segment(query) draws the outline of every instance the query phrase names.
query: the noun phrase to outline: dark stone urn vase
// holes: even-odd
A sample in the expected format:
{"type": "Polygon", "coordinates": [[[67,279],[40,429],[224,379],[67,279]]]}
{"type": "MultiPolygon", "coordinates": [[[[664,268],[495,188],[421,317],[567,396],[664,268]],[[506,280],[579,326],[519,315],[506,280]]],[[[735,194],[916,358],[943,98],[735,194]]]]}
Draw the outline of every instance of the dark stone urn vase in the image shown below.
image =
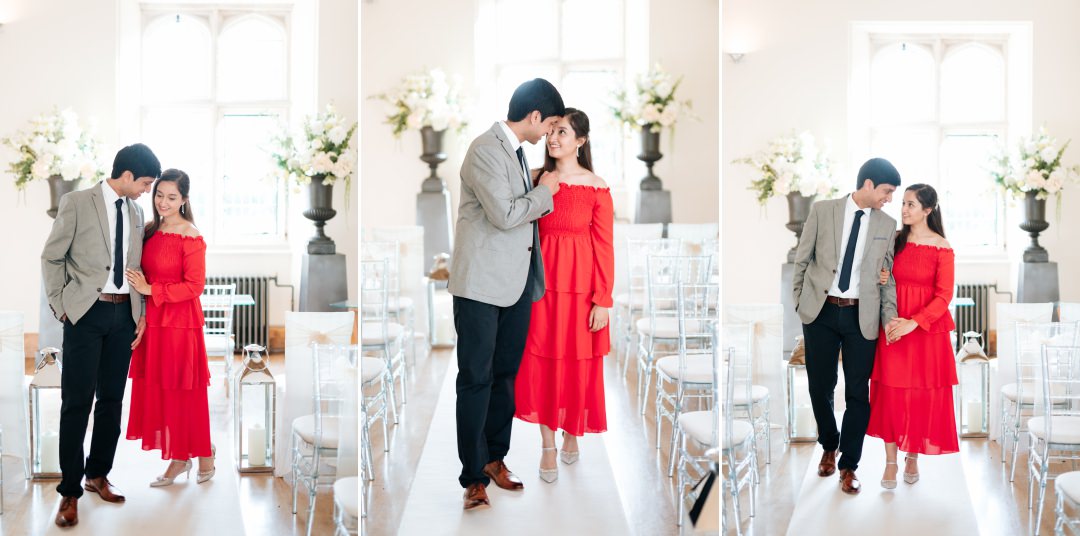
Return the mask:
{"type": "Polygon", "coordinates": [[[323,185],[324,175],[316,175],[311,177],[311,182],[309,186],[309,193],[310,207],[302,213],[307,218],[314,221],[316,232],[309,241],[307,247],[309,254],[336,254],[335,243],[324,233],[324,227],[327,221],[331,219],[336,215],[336,211],[332,208],[333,183],[323,185]]]}
{"type": "Polygon", "coordinates": [[[47,211],[49,217],[55,219],[58,209],[59,202],[61,197],[66,194],[76,190],[81,180],[66,181],[59,175],[52,175],[46,179],[49,185],[51,202],[50,207],[47,211]]]}
{"type": "Polygon", "coordinates": [[[1033,262],[1044,263],[1049,261],[1047,250],[1039,244],[1038,239],[1040,233],[1048,229],[1049,224],[1046,220],[1046,199],[1036,199],[1037,192],[1026,192],[1024,207],[1025,220],[1020,223],[1020,228],[1028,233],[1031,238],[1031,242],[1023,253],[1023,262],[1033,262]]]}
{"type": "Polygon", "coordinates": [[[788,253],[787,258],[787,263],[794,263],[798,242],[800,238],[811,207],[816,197],[817,196],[805,196],[798,192],[790,192],[786,197],[788,205],[789,215],[789,222],[784,226],[796,234],[796,245],[791,248],[788,253]]]}
{"type": "Polygon", "coordinates": [[[442,150],[443,144],[443,137],[445,130],[435,130],[430,126],[421,128],[422,147],[423,151],[421,155],[421,160],[428,164],[430,171],[430,175],[423,181],[421,190],[424,192],[442,192],[444,188],[444,184],[441,178],[437,174],[437,167],[447,159],[447,154],[442,150]]]}
{"type": "Polygon", "coordinates": [[[652,132],[652,125],[644,125],[641,131],[641,153],[636,157],[646,163],[647,170],[647,174],[640,182],[640,190],[662,190],[662,182],[653,172],[653,164],[664,156],[659,150],[660,140],[660,132],[652,132]]]}

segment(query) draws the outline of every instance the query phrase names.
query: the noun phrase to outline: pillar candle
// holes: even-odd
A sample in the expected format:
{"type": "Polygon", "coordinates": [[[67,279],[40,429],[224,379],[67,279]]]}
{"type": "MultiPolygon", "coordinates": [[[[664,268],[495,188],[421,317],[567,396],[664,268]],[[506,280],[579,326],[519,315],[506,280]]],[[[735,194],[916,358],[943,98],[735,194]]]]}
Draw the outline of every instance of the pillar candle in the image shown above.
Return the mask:
{"type": "Polygon", "coordinates": [[[266,466],[266,448],[265,429],[257,422],[254,426],[248,429],[248,461],[250,466],[266,466]]]}
{"type": "Polygon", "coordinates": [[[797,437],[808,437],[812,435],[816,435],[816,425],[811,406],[801,405],[796,408],[796,424],[795,428],[797,437]]]}
{"type": "Polygon", "coordinates": [[[442,343],[452,343],[454,340],[454,333],[452,317],[446,314],[439,314],[436,328],[437,334],[436,340],[442,343]]]}
{"type": "Polygon", "coordinates": [[[981,402],[977,401],[969,401],[966,403],[967,415],[968,433],[977,433],[982,431],[983,427],[983,407],[981,402]]]}
{"type": "Polygon", "coordinates": [[[41,472],[48,473],[60,473],[59,454],[59,438],[57,432],[45,432],[41,438],[40,449],[41,472]]]}

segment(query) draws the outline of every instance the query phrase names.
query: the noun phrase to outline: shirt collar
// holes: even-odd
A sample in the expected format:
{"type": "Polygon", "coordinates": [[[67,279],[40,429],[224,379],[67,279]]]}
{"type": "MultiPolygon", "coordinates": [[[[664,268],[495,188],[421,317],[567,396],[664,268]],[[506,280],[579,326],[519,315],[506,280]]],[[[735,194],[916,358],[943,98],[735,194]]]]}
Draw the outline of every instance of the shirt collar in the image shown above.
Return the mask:
{"type": "Polygon", "coordinates": [[[499,125],[501,126],[503,131],[506,135],[511,145],[513,150],[516,152],[519,147],[523,144],[518,140],[517,136],[508,125],[505,121],[499,121],[499,125]]]}
{"type": "MultiPolygon", "coordinates": [[[[121,198],[107,183],[107,179],[103,179],[101,183],[102,193],[103,191],[103,197],[106,205],[115,205],[116,200],[121,198]]],[[[124,197],[125,204],[123,205],[127,206],[127,199],[128,198],[124,197]]]]}
{"type": "Polygon", "coordinates": [[[848,194],[847,201],[845,207],[845,214],[853,214],[859,210],[863,211],[865,215],[869,216],[873,209],[870,207],[864,208],[860,208],[857,204],[853,199],[853,194],[848,194]]]}

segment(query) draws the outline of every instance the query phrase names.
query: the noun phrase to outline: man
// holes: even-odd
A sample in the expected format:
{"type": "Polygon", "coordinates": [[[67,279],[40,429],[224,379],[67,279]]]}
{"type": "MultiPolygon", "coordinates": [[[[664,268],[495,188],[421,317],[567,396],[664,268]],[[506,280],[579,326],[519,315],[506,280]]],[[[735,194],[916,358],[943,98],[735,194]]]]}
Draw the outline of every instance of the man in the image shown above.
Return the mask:
{"type": "Polygon", "coordinates": [[[874,157],[859,169],[856,191],[841,199],[822,201],[813,205],[797,247],[793,280],[794,302],[803,325],[806,364],[811,402],[818,428],[818,440],[824,450],[818,469],[818,475],[826,478],[840,468],[840,485],[843,493],[857,494],[861,486],[855,474],[860,458],[870,412],[868,382],[872,371],[879,326],[897,317],[895,283],[891,275],[896,221],[881,211],[900,184],[899,172],[886,160],[874,157]],[[842,430],[838,431],[833,409],[834,392],[837,381],[838,354],[843,351],[846,410],[843,417],[842,430]],[[887,285],[879,285],[879,273],[883,268],[890,273],[887,285]],[[843,455],[837,464],[836,453],[838,448],[843,455]]]}
{"type": "Polygon", "coordinates": [[[458,365],[456,418],[459,457],[463,467],[458,481],[465,490],[464,510],[490,506],[485,488],[492,479],[501,489],[523,490],[521,480],[508,470],[503,460],[509,448],[514,410],[514,384],[526,341],[532,303],[543,296],[545,287],[536,220],[552,211],[552,197],[559,189],[557,173],[545,173],[534,189],[521,145],[525,140],[535,145],[566,111],[561,96],[552,84],[542,78],[520,84],[511,98],[506,122],[498,122],[472,142],[461,167],[461,194],[448,290],[453,296],[455,326],[459,335],[457,350],[458,365]]]}
{"type": "Polygon", "coordinates": [[[142,210],[133,200],[149,190],[161,171],[159,160],[147,146],[138,143],[121,149],[115,156],[111,176],[99,185],[63,196],[50,234],[42,254],[42,273],[47,297],[54,316],[63,323],[62,398],[59,443],[62,479],[56,490],[63,497],[54,523],[65,528],[78,523],[77,501],[85,488],[109,502],[120,503],[126,499],[106,478],[112,466],[120,431],[122,406],[132,348],[139,344],[145,326],[143,300],[124,277],[125,269],[140,269],[144,222],[142,210]],[[83,447],[91,406],[94,410],[94,426],[89,456],[85,460],[83,447]]]}

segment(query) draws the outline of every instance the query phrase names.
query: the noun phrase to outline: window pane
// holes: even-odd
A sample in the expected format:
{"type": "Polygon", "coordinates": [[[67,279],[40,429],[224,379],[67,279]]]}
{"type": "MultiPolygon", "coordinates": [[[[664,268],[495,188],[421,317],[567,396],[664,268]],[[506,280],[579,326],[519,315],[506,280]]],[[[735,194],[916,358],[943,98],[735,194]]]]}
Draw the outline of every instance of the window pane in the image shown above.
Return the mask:
{"type": "MultiPolygon", "coordinates": [[[[938,137],[936,129],[922,128],[894,128],[892,129],[882,129],[876,132],[871,142],[871,156],[884,158],[890,161],[897,169],[902,179],[903,187],[918,183],[928,183],[936,188],[937,166],[938,137]]],[[[885,205],[884,211],[899,222],[902,192],[898,191],[891,202],[885,205]]],[[[854,187],[855,180],[853,176],[847,186],[841,180],[841,191],[854,187]]]]}
{"type": "MultiPolygon", "coordinates": [[[[209,241],[213,233],[213,208],[210,202],[214,197],[212,174],[212,137],[213,121],[211,112],[204,108],[149,109],[144,115],[142,132],[144,141],[159,158],[163,169],[176,168],[184,171],[190,178],[190,200],[196,224],[209,241]]],[[[139,199],[148,218],[152,216],[150,195],[143,195],[139,199]]]]}
{"type": "Polygon", "coordinates": [[[966,45],[949,54],[942,63],[941,74],[941,119],[946,122],[977,121],[1002,121],[1005,115],[1005,84],[1004,61],[1001,54],[979,45],[966,45]]]}
{"type": "Polygon", "coordinates": [[[590,127],[590,141],[594,172],[601,177],[612,186],[622,181],[620,161],[622,152],[623,136],[621,128],[612,118],[607,106],[611,89],[617,85],[620,80],[618,73],[612,70],[601,70],[576,70],[568,72],[562,82],[561,93],[567,106],[580,109],[589,117],[590,127]]]}
{"type": "Polygon", "coordinates": [[[160,101],[207,98],[210,92],[210,34],[204,19],[183,15],[170,15],[156,19],[146,27],[143,39],[142,62],[142,85],[144,98],[151,101],[160,101]]]}
{"type": "Polygon", "coordinates": [[[496,28],[497,62],[525,61],[541,59],[553,59],[558,56],[557,43],[558,14],[556,0],[496,0],[496,28]]]}
{"type": "Polygon", "coordinates": [[[897,43],[881,49],[873,58],[870,71],[872,123],[877,125],[886,124],[930,121],[935,119],[936,92],[934,86],[936,82],[934,60],[929,51],[923,46],[912,44],[897,43]]]}
{"type": "Polygon", "coordinates": [[[227,24],[219,39],[219,64],[218,75],[220,98],[227,101],[246,100],[284,99],[286,95],[286,46],[283,28],[263,18],[246,17],[231,24],[227,24]]]}
{"type": "Polygon", "coordinates": [[[941,206],[948,239],[954,247],[999,246],[998,233],[1002,207],[998,192],[986,170],[986,164],[998,145],[998,136],[988,133],[980,134],[946,135],[942,145],[942,186],[939,190],[939,202],[941,206]]]}
{"type": "MultiPolygon", "coordinates": [[[[506,118],[506,108],[514,91],[521,83],[538,77],[543,78],[553,83],[557,88],[561,87],[558,67],[553,64],[514,64],[499,68],[496,81],[496,88],[497,94],[495,102],[500,103],[498,109],[498,117],[501,121],[506,118]]],[[[525,142],[523,145],[530,168],[538,168],[542,166],[544,157],[543,140],[535,145],[525,142]]]]}
{"type": "Polygon", "coordinates": [[[239,237],[258,235],[276,236],[282,233],[278,226],[279,201],[282,186],[273,171],[273,164],[262,147],[277,129],[279,116],[266,114],[225,114],[222,123],[222,141],[223,145],[222,166],[223,174],[220,181],[220,226],[224,238],[232,241],[239,237]]]}
{"type": "Polygon", "coordinates": [[[621,0],[565,0],[563,5],[561,33],[562,37],[562,59],[567,60],[583,60],[621,58],[623,50],[623,17],[621,0]]]}

